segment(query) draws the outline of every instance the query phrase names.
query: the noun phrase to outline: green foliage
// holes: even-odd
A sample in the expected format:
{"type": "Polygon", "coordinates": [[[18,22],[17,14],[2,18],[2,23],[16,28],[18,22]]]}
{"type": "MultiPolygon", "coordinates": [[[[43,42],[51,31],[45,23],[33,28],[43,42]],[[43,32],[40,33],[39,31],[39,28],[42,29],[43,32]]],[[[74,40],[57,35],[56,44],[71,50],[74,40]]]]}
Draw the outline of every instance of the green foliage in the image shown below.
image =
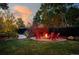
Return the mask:
{"type": "Polygon", "coordinates": [[[2,34],[3,32],[4,36],[12,37],[16,37],[17,36],[17,32],[16,31],[17,27],[15,22],[15,18],[13,14],[11,12],[10,13],[8,9],[4,14],[1,10],[0,13],[1,11],[0,15],[2,15],[0,19],[0,34],[2,34]],[[8,14],[8,12],[9,12],[9,13],[8,14]],[[5,15],[6,15],[6,16],[5,17],[5,15]]]}
{"type": "Polygon", "coordinates": [[[76,6],[73,6],[74,4],[71,3],[50,3],[50,4],[47,4],[47,3],[46,4],[41,4],[41,6],[37,13],[36,13],[36,16],[34,17],[34,22],[41,23],[45,24],[46,26],[48,26],[48,27],[53,27],[53,26],[57,25],[56,27],[67,27],[67,26],[71,26],[73,24],[73,27],[75,25],[77,26],[79,23],[78,23],[78,20],[77,21],[75,20],[76,19],[75,17],[78,16],[79,13],[78,12],[79,12],[79,10],[78,10],[79,8],[76,8],[76,6]],[[55,19],[55,17],[58,17],[55,19]],[[57,20],[54,22],[54,20],[57,20]],[[61,25],[60,25],[60,22],[61,22],[61,25]],[[61,20],[59,20],[61,18],[61,20]],[[72,8],[72,7],[74,7],[72,8]],[[55,23],[53,24],[53,23],[55,23]],[[59,19],[58,18],[59,18],[59,19]],[[53,22],[52,21],[53,21],[53,22]],[[74,24],[73,23],[74,23],[74,24]],[[59,24],[59,25],[58,24],[59,24]],[[60,26],[59,26],[60,25],[60,26]]]}
{"type": "Polygon", "coordinates": [[[25,28],[24,22],[23,22],[21,18],[16,19],[18,20],[16,24],[17,24],[18,28],[25,28]]]}
{"type": "Polygon", "coordinates": [[[15,26],[12,21],[13,20],[5,20],[4,25],[5,25],[4,30],[4,32],[10,32],[14,31],[15,27],[15,26]]]}
{"type": "Polygon", "coordinates": [[[71,7],[66,14],[66,17],[69,24],[75,26],[79,26],[79,18],[78,20],[79,16],[79,8],[77,7],[71,7]]]}
{"type": "Polygon", "coordinates": [[[1,27],[0,31],[5,32],[13,32],[16,27],[14,23],[15,23],[14,19],[15,21],[14,15],[7,9],[9,8],[7,3],[0,3],[0,8],[2,8],[0,11],[0,16],[1,14],[0,19],[0,25],[1,27]],[[5,10],[6,10],[6,11],[5,12],[5,10]]]}
{"type": "Polygon", "coordinates": [[[0,21],[0,32],[2,32],[4,28],[4,26],[3,23],[4,25],[3,19],[1,16],[0,21]]]}
{"type": "Polygon", "coordinates": [[[7,20],[3,23],[5,24],[1,24],[5,26],[1,29],[3,30],[0,30],[0,33],[5,33],[4,36],[15,37],[16,37],[17,34],[16,29],[16,25],[14,25],[11,23],[9,23],[11,22],[7,20]]]}

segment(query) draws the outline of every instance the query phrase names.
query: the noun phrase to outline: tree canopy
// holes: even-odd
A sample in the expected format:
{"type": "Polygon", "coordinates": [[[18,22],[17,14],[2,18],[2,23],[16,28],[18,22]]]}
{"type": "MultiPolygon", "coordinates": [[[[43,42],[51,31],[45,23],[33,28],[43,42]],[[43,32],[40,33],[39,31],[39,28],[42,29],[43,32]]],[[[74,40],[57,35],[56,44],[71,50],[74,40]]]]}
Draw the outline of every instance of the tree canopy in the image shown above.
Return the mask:
{"type": "MultiPolygon", "coordinates": [[[[75,6],[73,7],[74,4],[71,3],[50,3],[48,4],[49,3],[41,4],[41,6],[40,8],[36,14],[34,18],[34,22],[36,22],[36,23],[42,23],[45,24],[46,26],[48,26],[48,27],[67,27],[67,26],[70,26],[72,23],[71,23],[73,21],[73,19],[75,20],[75,17],[78,16],[79,13],[76,12],[79,12],[78,10],[79,10],[79,8],[76,8],[75,6]],[[70,16],[73,15],[73,17],[70,16]],[[73,12],[73,11],[75,11],[73,12]],[[74,18],[73,17],[74,17],[74,18]],[[71,19],[70,19],[71,18],[71,19]]],[[[75,23],[75,22],[74,23],[75,23]]]]}
{"type": "Polygon", "coordinates": [[[8,9],[9,7],[7,3],[0,3],[0,8],[2,8],[4,10],[8,9]]]}

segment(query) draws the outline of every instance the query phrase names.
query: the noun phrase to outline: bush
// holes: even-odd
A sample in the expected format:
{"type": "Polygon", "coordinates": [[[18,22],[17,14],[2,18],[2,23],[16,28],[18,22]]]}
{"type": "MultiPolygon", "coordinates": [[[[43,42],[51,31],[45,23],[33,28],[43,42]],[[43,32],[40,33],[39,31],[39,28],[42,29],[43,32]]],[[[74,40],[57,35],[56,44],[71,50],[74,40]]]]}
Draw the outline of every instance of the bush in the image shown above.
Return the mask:
{"type": "Polygon", "coordinates": [[[16,38],[18,34],[17,35],[16,28],[17,30],[17,25],[15,20],[16,20],[14,16],[11,12],[7,13],[6,14],[7,10],[4,14],[1,10],[2,17],[1,15],[0,20],[1,20],[0,23],[0,38],[4,39],[2,38],[7,37],[8,38],[12,37],[16,38]],[[6,15],[8,16],[5,16],[6,15]],[[4,22],[4,20],[5,20],[5,21],[4,22]]]}
{"type": "Polygon", "coordinates": [[[0,33],[0,38],[3,39],[15,38],[17,38],[18,34],[15,32],[3,32],[5,33],[0,33]]]}

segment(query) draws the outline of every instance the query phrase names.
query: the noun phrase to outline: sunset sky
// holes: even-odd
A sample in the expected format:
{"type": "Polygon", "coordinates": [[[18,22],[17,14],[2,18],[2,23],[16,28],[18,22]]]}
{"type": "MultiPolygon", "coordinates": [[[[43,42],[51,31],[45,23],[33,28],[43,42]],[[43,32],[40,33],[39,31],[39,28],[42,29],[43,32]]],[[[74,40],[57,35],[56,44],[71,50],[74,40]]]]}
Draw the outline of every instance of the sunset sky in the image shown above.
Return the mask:
{"type": "Polygon", "coordinates": [[[32,9],[32,15],[31,19],[33,19],[33,17],[36,13],[40,7],[42,5],[39,3],[9,3],[9,7],[12,11],[14,7],[17,6],[22,6],[30,9],[31,11],[32,9]]]}
{"type": "Polygon", "coordinates": [[[10,11],[12,11],[17,19],[18,16],[18,18],[22,18],[23,23],[24,21],[25,26],[27,26],[27,27],[32,25],[33,23],[33,18],[40,7],[42,5],[39,3],[9,3],[9,7],[10,11]]]}

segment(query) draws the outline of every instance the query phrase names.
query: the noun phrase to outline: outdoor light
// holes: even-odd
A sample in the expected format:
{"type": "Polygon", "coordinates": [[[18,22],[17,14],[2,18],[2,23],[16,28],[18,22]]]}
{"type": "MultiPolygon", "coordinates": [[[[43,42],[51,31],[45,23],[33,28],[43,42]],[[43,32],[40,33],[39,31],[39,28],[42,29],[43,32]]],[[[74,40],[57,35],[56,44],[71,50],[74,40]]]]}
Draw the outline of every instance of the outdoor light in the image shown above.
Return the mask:
{"type": "Polygon", "coordinates": [[[45,36],[45,38],[48,38],[48,33],[46,33],[45,36]]]}

